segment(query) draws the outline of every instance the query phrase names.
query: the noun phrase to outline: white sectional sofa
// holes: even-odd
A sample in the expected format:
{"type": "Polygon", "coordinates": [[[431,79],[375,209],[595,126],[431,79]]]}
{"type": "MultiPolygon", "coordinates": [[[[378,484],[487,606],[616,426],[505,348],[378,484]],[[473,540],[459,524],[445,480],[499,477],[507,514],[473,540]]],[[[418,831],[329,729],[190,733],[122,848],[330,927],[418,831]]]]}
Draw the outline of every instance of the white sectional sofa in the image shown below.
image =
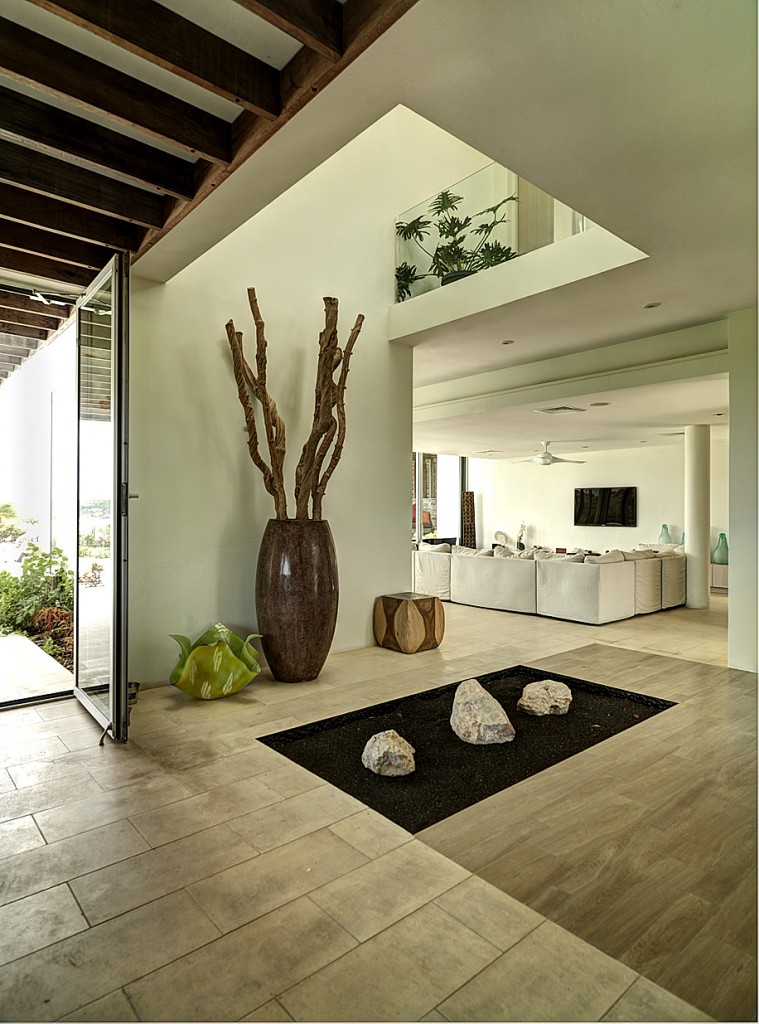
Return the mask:
{"type": "Polygon", "coordinates": [[[545,553],[537,558],[514,558],[484,557],[489,551],[464,555],[434,549],[413,551],[413,589],[418,593],[430,594],[455,603],[502,610],[535,614],[593,624],[602,624],[685,604],[686,558],[672,552],[612,552],[605,556],[580,562],[560,560],[545,553]]]}

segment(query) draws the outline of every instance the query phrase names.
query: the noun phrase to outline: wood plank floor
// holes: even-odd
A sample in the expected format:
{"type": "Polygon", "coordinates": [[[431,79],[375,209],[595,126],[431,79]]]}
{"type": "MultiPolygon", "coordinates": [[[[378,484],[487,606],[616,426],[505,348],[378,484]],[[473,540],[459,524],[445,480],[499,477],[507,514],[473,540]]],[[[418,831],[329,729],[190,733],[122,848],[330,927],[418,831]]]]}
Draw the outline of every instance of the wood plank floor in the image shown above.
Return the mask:
{"type": "Polygon", "coordinates": [[[712,665],[596,644],[534,662],[540,668],[678,701],[677,706],[591,749],[420,833],[419,839],[538,912],[719,1020],[756,1020],[756,675],[712,665]]]}

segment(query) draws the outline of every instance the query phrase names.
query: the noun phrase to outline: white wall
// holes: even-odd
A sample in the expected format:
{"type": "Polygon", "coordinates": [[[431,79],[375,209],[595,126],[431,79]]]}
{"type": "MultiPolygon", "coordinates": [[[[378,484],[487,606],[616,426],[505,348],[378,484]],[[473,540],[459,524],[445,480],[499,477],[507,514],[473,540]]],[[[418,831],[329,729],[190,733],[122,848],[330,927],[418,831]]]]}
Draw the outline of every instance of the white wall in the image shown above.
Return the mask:
{"type": "Polygon", "coordinates": [[[0,394],[0,503],[9,502],[15,506],[20,516],[39,520],[36,525],[27,527],[27,536],[48,550],[51,543],[63,548],[70,560],[75,558],[76,449],[75,330],[72,322],[56,339],[32,356],[2,384],[0,394]],[[54,457],[51,461],[51,440],[54,457]]]}
{"type": "MultiPolygon", "coordinates": [[[[629,548],[640,542],[657,542],[662,523],[667,523],[673,539],[679,542],[683,527],[683,492],[684,476],[683,449],[680,444],[614,451],[582,453],[576,458],[588,457],[585,465],[556,464],[547,468],[533,464],[480,459],[470,459],[469,485],[476,493],[478,546],[490,546],[496,530],[503,530],[512,546],[521,521],[526,523],[525,543],[556,547],[578,547],[603,551],[616,547],[629,548]],[[637,486],[638,526],[634,528],[578,527],[573,526],[574,488],[596,486],[637,486]]],[[[728,498],[725,482],[727,470],[727,444],[720,442],[712,445],[712,533],[715,545],[719,531],[727,532],[728,498]]]]}
{"type": "Polygon", "coordinates": [[[333,651],[373,644],[371,621],[375,596],[409,588],[409,455],[411,448],[411,350],[388,344],[387,310],[394,297],[394,224],[397,213],[482,165],[482,155],[400,109],[373,126],[164,286],[134,278],[131,371],[131,489],[141,495],[131,506],[130,615],[130,676],[144,683],[164,683],[176,656],[170,632],[196,635],[218,620],[239,631],[256,630],[254,591],[257,552],[274,504],[249,456],[224,327],[230,316],[244,333],[249,357],[254,337],[245,288],[255,286],[269,338],[269,388],[286,423],[288,444],[286,467],[291,515],[293,472],[311,424],[318,335],[323,326],[323,295],[340,299],[340,330],[343,340],[359,311],[367,318],[352,359],[347,395],[347,437],[342,459],[328,487],[323,510],[335,538],[340,575],[340,603],[333,651]],[[381,159],[384,176],[375,174],[381,159]]]}
{"type": "Polygon", "coordinates": [[[757,310],[753,309],[729,314],[731,444],[730,449],[730,485],[731,509],[728,542],[730,549],[729,589],[728,662],[730,667],[751,671],[757,671],[757,337],[757,310]]]}

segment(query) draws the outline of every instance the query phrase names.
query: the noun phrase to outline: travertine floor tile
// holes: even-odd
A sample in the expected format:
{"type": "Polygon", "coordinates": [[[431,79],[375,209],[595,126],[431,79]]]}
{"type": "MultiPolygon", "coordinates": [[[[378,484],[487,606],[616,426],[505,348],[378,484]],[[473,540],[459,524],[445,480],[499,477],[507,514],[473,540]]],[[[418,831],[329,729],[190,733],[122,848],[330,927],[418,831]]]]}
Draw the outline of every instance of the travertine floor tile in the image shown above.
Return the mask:
{"type": "Polygon", "coordinates": [[[256,743],[250,750],[224,757],[220,757],[212,763],[201,767],[194,767],[173,773],[192,793],[201,793],[271,771],[282,766],[282,757],[261,743],[256,743]]]}
{"type": "Polygon", "coordinates": [[[22,788],[39,785],[56,780],[77,775],[82,773],[82,764],[66,760],[67,754],[62,757],[38,761],[33,761],[9,768],[8,772],[18,788],[22,788]]]}
{"type": "Polygon", "coordinates": [[[370,858],[375,858],[411,841],[414,836],[393,822],[371,809],[366,809],[329,826],[331,831],[370,858]]]}
{"type": "Polygon", "coordinates": [[[285,798],[292,797],[324,785],[324,780],[306,769],[285,759],[277,768],[267,771],[261,775],[261,781],[285,798]]]}
{"type": "Polygon", "coordinates": [[[4,859],[0,871],[0,905],[48,888],[105,865],[124,860],[148,849],[148,844],[127,821],[121,821],[4,859]]]}
{"type": "Polygon", "coordinates": [[[500,954],[497,949],[437,907],[429,904],[395,924],[337,961],[280,996],[280,1002],[296,1021],[414,1021],[431,1010],[447,995],[478,973],[500,954]]]}
{"type": "Polygon", "coordinates": [[[637,977],[636,973],[550,922],[545,922],[536,929],[438,1007],[444,1016],[453,1021],[595,1021],[611,1008],[637,977]]]}
{"type": "MultiPolygon", "coordinates": [[[[95,828],[105,823],[120,820],[141,808],[162,806],[186,797],[187,793],[183,786],[170,776],[142,782],[128,788],[114,790],[84,799],[78,799],[63,806],[35,814],[38,826],[49,843],[95,828]]],[[[73,793],[79,797],[78,791],[71,787],[73,793]]]]}
{"type": "MultiPolygon", "coordinates": [[[[153,810],[148,810],[131,814],[131,820],[152,846],[158,846],[241,816],[257,808],[279,801],[281,797],[254,777],[217,788],[211,791],[176,801],[167,806],[161,806],[153,810]]],[[[186,791],[182,785],[182,795],[186,796],[186,791]]]]}
{"type": "Polygon", "coordinates": [[[82,1022],[133,1022],[138,1020],[137,1016],[122,989],[120,989],[89,1004],[59,1019],[63,1021],[82,1022]]]}
{"type": "Polygon", "coordinates": [[[643,977],[639,977],[603,1017],[602,1021],[627,1022],[631,1021],[644,1022],[680,1021],[684,1022],[709,1021],[714,1019],[643,977]]]}
{"type": "Polygon", "coordinates": [[[86,772],[80,771],[77,775],[64,779],[59,779],[6,792],[0,795],[0,821],[7,820],[29,814],[33,814],[85,797],[95,797],[102,794],[102,790],[86,772]]]}
{"type": "Polygon", "coordinates": [[[61,885],[0,907],[0,964],[8,963],[87,928],[87,922],[70,891],[67,885],[61,885]]]}
{"type": "Polygon", "coordinates": [[[34,821],[33,817],[29,815],[0,823],[0,860],[44,844],[44,839],[34,821]]]}
{"type": "Polygon", "coordinates": [[[320,829],[340,819],[354,814],[364,806],[352,797],[331,786],[323,785],[235,819],[231,826],[258,851],[264,852],[320,829]]]}
{"type": "Polygon", "coordinates": [[[0,969],[0,1004],[7,1019],[20,1021],[55,1019],[122,987],[127,983],[212,940],[219,933],[187,893],[176,893],[44,949],[0,969]]]}
{"type": "Polygon", "coordinates": [[[227,826],[222,824],[86,875],[72,881],[70,885],[90,923],[96,924],[130,910],[257,855],[256,851],[244,840],[227,826]]]}
{"type": "Polygon", "coordinates": [[[502,950],[507,950],[545,920],[542,916],[477,877],[473,875],[435,900],[436,905],[502,950]]]}
{"type": "Polygon", "coordinates": [[[467,871],[414,840],[372,861],[347,875],[322,887],[312,894],[313,900],[360,940],[365,940],[470,876],[467,871]]]}
{"type": "Polygon", "coordinates": [[[289,1022],[293,1020],[277,1000],[273,1000],[249,1014],[240,1019],[244,1022],[289,1022]]]}
{"type": "Polygon", "coordinates": [[[0,770],[0,794],[7,792],[12,791],[16,788],[14,781],[5,767],[0,770]]]}
{"type": "Polygon", "coordinates": [[[262,1006],[280,992],[344,954],[355,945],[355,940],[306,898],[301,898],[221,938],[128,986],[126,992],[143,1021],[234,1021],[262,1006]]]}
{"type": "Polygon", "coordinates": [[[367,858],[324,828],[188,887],[189,891],[223,932],[229,931],[262,915],[365,863],[367,858]]]}

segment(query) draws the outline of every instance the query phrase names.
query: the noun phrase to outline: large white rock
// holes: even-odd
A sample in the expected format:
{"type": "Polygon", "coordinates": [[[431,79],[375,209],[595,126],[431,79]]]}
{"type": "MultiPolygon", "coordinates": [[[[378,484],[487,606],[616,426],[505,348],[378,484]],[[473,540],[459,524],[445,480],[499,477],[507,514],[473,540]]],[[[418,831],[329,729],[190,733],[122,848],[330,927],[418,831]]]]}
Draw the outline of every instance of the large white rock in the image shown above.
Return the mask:
{"type": "Polygon", "coordinates": [[[487,744],[508,742],[514,739],[515,731],[503,708],[479,683],[476,679],[470,679],[461,683],[456,690],[451,718],[451,726],[458,737],[466,742],[474,744],[487,744]]]}
{"type": "Polygon", "coordinates": [[[532,715],[540,716],[549,715],[562,715],[567,713],[572,700],[572,693],[568,686],[558,680],[546,679],[527,684],[524,688],[522,695],[517,704],[517,709],[532,715]]]}
{"type": "Polygon", "coordinates": [[[372,736],[366,744],[362,756],[363,765],[378,775],[399,776],[410,774],[415,770],[414,748],[394,730],[386,730],[372,736]]]}

